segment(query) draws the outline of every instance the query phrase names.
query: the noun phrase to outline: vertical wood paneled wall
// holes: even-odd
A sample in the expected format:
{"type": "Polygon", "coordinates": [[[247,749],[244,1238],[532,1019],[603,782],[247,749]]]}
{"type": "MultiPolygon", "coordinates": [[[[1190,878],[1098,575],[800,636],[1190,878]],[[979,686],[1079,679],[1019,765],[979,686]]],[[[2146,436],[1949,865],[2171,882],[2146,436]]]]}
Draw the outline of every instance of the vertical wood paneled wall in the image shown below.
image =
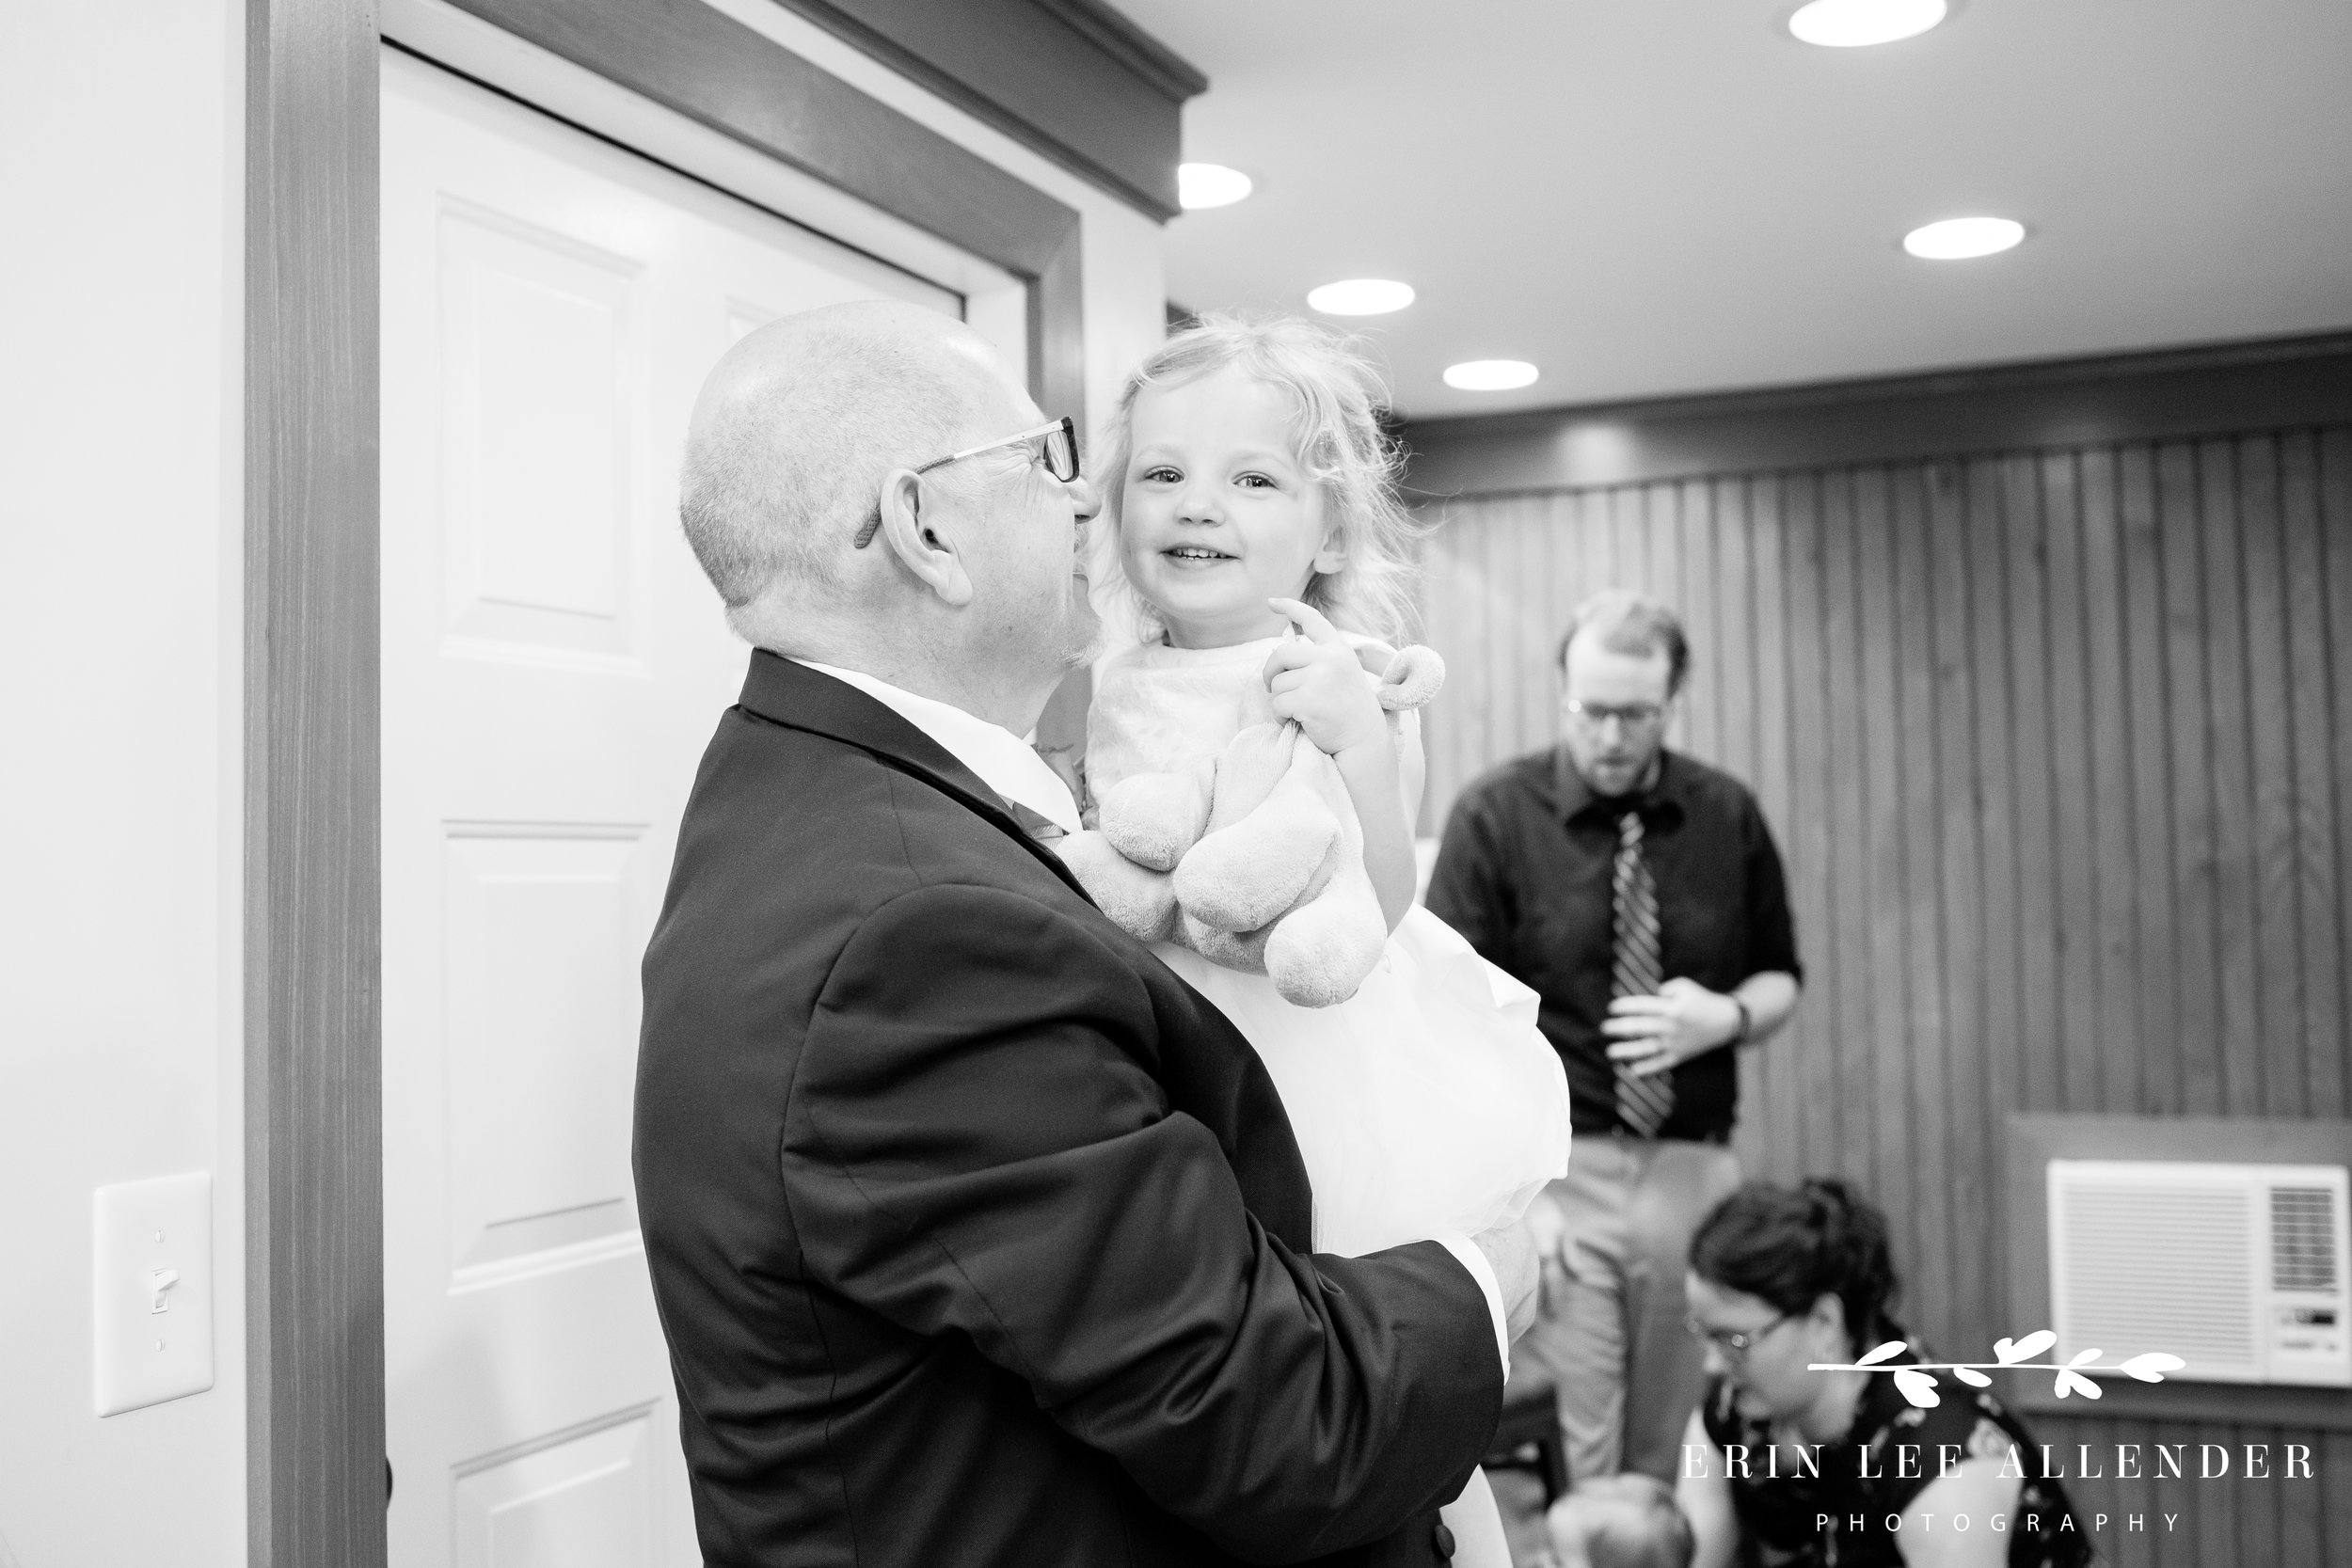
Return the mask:
{"type": "MultiPolygon", "coordinates": [[[[2347,971],[2352,971],[2352,428],[2337,427],[1455,499],[1427,547],[1425,638],[1448,657],[1449,685],[1427,715],[1432,831],[1461,786],[1489,766],[1555,737],[1554,638],[1571,605],[1603,586],[1640,587],[1677,608],[1692,633],[1694,668],[1674,743],[1752,784],[1788,860],[1808,982],[1796,1024],[1744,1061],[1740,1150],[1752,1174],[1845,1173],[1875,1196],[1892,1220],[1910,1323],[1940,1348],[1982,1354],[1995,1337],[2042,1325],[2008,1323],[1998,1138],[2009,1111],[2347,1117],[2347,971]]],[[[2307,1442],[2321,1458],[2323,1482],[2164,1483],[2178,1531],[2121,1534],[2123,1515],[2161,1506],[2152,1483],[2079,1482],[2077,1501],[2115,1515],[2102,1547],[2119,1563],[2352,1563],[2352,1436],[2071,1418],[2037,1422],[2050,1442],[2307,1442]]]]}

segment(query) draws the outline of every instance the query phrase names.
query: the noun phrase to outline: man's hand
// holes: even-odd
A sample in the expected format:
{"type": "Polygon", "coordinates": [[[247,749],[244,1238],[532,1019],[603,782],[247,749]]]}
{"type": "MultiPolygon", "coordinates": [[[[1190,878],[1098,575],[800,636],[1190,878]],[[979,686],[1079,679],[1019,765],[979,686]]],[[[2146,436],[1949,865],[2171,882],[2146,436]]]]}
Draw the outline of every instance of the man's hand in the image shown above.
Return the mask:
{"type": "Polygon", "coordinates": [[[1535,1243],[1522,1222],[1481,1231],[1471,1239],[1493,1269],[1502,1299],[1508,1337],[1515,1341],[1534,1322],[1539,1274],[1535,1243]]]}
{"type": "Polygon", "coordinates": [[[1335,758],[1353,748],[1378,746],[1384,757],[1393,756],[1385,712],[1379,705],[1374,681],[1367,675],[1354,650],[1326,617],[1301,601],[1272,597],[1268,606],[1295,622],[1305,639],[1284,641],[1269,657],[1263,671],[1277,717],[1299,722],[1311,742],[1335,758]]]}
{"type": "Polygon", "coordinates": [[[1613,1000],[1601,1031],[1614,1042],[1607,1050],[1611,1059],[1644,1076],[1669,1070],[1681,1063],[1731,1041],[1740,1031],[1740,1008],[1730,996],[1707,990],[1684,976],[1666,980],[1655,995],[1623,997],[1613,1000]]]}

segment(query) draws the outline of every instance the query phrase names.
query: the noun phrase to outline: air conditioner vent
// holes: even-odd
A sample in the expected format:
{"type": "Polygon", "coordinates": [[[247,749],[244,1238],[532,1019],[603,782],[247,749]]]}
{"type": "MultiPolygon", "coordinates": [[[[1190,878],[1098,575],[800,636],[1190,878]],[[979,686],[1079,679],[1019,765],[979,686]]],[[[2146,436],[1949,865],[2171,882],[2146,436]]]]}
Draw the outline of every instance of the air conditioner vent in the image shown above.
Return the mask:
{"type": "Polygon", "coordinates": [[[2081,1180],[2067,1186],[2061,1198],[2068,1246],[2069,1329],[2084,1346],[2099,1346],[2120,1358],[2158,1350],[2182,1356],[2191,1364],[2251,1370],[2255,1353],[2250,1278],[2254,1257],[2252,1203],[2244,1190],[2081,1180]],[[2151,1264],[2158,1255],[2163,1259],[2162,1279],[2151,1278],[2151,1264]]]}
{"type": "Polygon", "coordinates": [[[2274,1291],[2332,1291],[2338,1280],[2338,1261],[2335,1245],[2335,1194],[2327,1187],[2279,1186],[2270,1189],[2273,1285],[2274,1291]]]}
{"type": "Polygon", "coordinates": [[[2344,1167],[2060,1159],[2048,1162],[2046,1190],[2053,1320],[2060,1360],[2095,1348],[2106,1365],[2154,1351],[2185,1360],[2178,1379],[2219,1382],[2352,1386],[2352,1300],[2344,1282],[2347,1174],[2344,1167]]]}

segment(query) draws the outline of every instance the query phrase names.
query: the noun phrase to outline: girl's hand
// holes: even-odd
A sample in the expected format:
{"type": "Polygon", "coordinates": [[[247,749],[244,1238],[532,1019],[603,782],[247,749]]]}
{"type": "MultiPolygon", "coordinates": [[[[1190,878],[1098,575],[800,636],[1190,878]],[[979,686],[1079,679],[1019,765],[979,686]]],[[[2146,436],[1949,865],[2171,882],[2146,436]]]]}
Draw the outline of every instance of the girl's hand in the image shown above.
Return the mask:
{"type": "Polygon", "coordinates": [[[1274,597],[1266,601],[1274,610],[1291,619],[1305,633],[1305,641],[1287,640],[1270,655],[1263,672],[1278,717],[1298,721],[1312,743],[1333,756],[1363,745],[1390,746],[1386,716],[1355,652],[1323,614],[1300,601],[1274,597]]]}
{"type": "Polygon", "coordinates": [[[1268,657],[1264,672],[1276,715],[1299,722],[1309,740],[1334,760],[1362,830],[1363,860],[1391,932],[1410,909],[1416,879],[1411,832],[1403,801],[1401,760],[1373,681],[1345,640],[1320,612],[1298,601],[1273,597],[1267,604],[1304,631],[1306,641],[1286,640],[1268,657]]]}

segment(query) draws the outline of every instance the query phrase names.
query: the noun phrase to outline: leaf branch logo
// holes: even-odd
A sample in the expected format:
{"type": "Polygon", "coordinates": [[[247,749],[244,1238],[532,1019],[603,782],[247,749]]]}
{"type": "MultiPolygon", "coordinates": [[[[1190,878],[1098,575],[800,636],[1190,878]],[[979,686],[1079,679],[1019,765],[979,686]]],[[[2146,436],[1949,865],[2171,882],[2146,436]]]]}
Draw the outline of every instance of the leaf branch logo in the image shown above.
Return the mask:
{"type": "Polygon", "coordinates": [[[1932,1371],[1945,1371],[1970,1387],[1984,1388],[1992,1385],[1986,1371],[2000,1370],[2044,1370],[2056,1371],[2055,1393],[2059,1399],[2077,1394],[2093,1401],[2101,1397],[2101,1387],[2085,1373],[2091,1371],[2120,1371],[2142,1383],[2161,1383],[2166,1372],[2180,1370],[2186,1362],[2166,1353],[2147,1353],[2111,1366],[2099,1365],[2102,1350],[2094,1348],[2080,1352],[2065,1363],[2031,1361],[2057,1342],[2055,1332],[2045,1329],[2014,1340],[2004,1337],[1994,1343],[1996,1361],[1988,1363],[1909,1363],[1898,1366],[1883,1365],[1907,1349],[1907,1340],[1886,1341],[1849,1364],[1808,1364],[1808,1370],[1818,1371],[1890,1371],[1899,1391],[1914,1407],[1931,1408],[1941,1403],[1932,1371]]]}

